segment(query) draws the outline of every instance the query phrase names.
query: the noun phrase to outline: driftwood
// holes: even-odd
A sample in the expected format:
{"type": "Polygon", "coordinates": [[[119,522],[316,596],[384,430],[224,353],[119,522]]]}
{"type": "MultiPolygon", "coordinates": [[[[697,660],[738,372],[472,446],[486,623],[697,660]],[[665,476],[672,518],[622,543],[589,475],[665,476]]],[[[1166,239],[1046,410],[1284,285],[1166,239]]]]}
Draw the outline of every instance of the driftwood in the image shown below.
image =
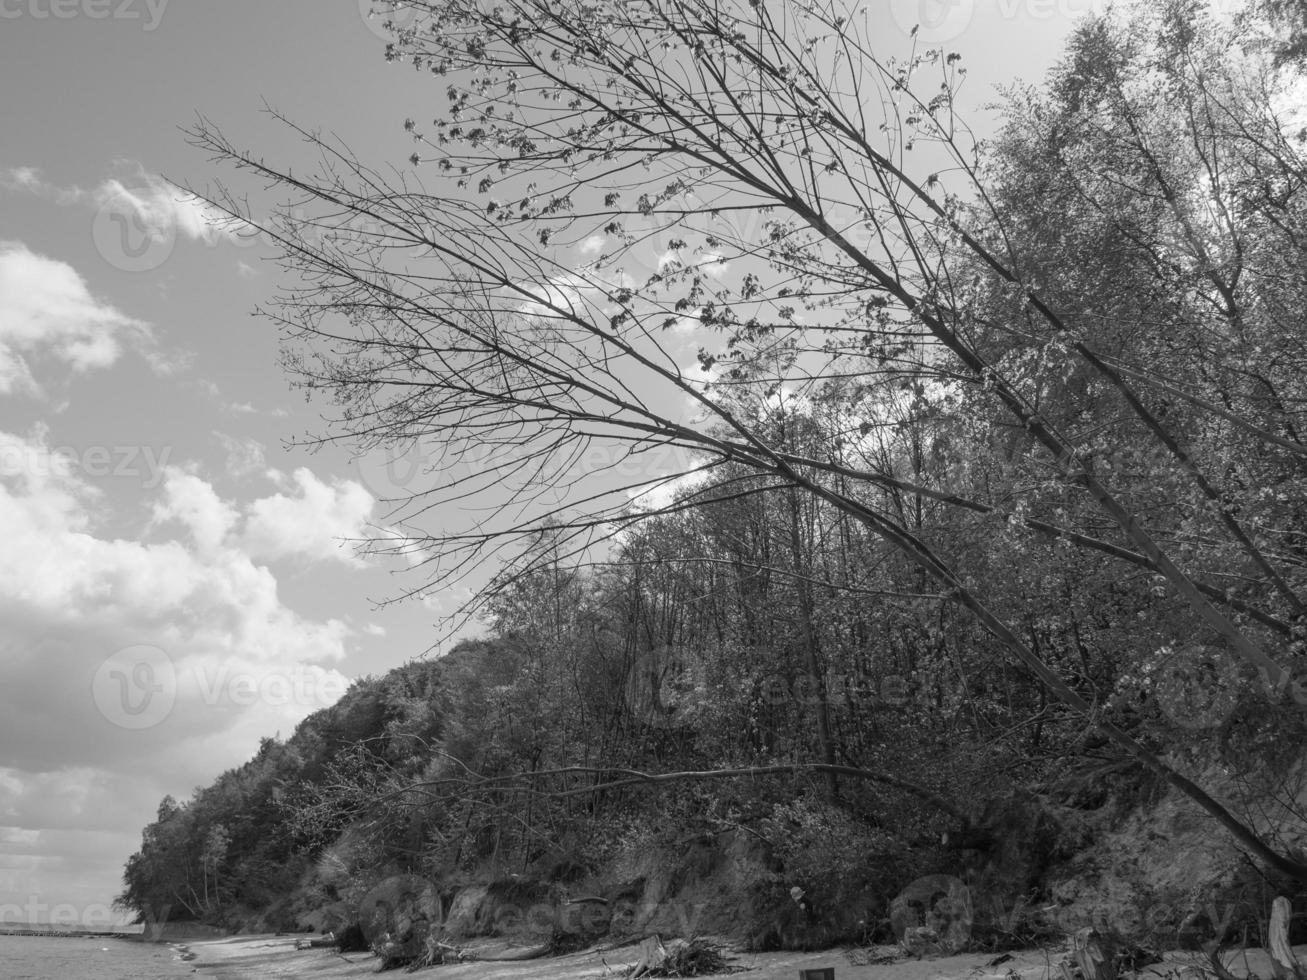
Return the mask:
{"type": "Polygon", "coordinates": [[[472,957],[467,956],[462,949],[429,936],[425,951],[409,966],[409,972],[413,972],[417,969],[449,963],[460,963],[472,957]]]}
{"type": "Polygon", "coordinates": [[[473,954],[476,960],[486,962],[516,962],[542,958],[550,955],[552,947],[550,943],[543,943],[519,951],[492,955],[473,954]]]}
{"type": "Polygon", "coordinates": [[[665,945],[659,936],[651,936],[642,944],[642,954],[640,960],[632,967],[627,975],[631,980],[657,975],[663,972],[668,965],[688,945],[684,940],[676,939],[665,945]]]}
{"type": "Polygon", "coordinates": [[[1204,949],[1208,970],[1219,980],[1240,980],[1229,969],[1224,962],[1221,954],[1222,950],[1219,940],[1207,944],[1204,949]]]}
{"type": "Polygon", "coordinates": [[[641,958],[627,970],[626,977],[630,980],[658,977],[691,977],[703,975],[718,975],[724,972],[735,972],[716,944],[701,938],[689,939],[674,939],[665,944],[657,935],[643,941],[641,958]]]}
{"type": "Polygon", "coordinates": [[[1110,939],[1090,927],[1078,931],[1073,938],[1073,957],[1085,980],[1116,980],[1117,976],[1115,948],[1110,939]]]}
{"type": "Polygon", "coordinates": [[[333,948],[337,947],[339,942],[334,933],[329,933],[321,937],[305,940],[303,939],[297,940],[295,945],[297,950],[320,948],[333,948]]]}
{"type": "Polygon", "coordinates": [[[1290,901],[1281,895],[1275,899],[1272,905],[1268,934],[1267,946],[1276,980],[1302,980],[1304,973],[1297,958],[1292,949],[1289,938],[1289,925],[1292,911],[1290,901]]]}
{"type": "Polygon", "coordinates": [[[519,963],[526,959],[541,959],[553,952],[553,943],[541,942],[533,946],[528,946],[524,949],[514,950],[509,953],[482,953],[476,950],[463,950],[463,959],[473,959],[480,963],[519,963]]]}
{"type": "Polygon", "coordinates": [[[668,955],[666,948],[658,936],[650,936],[642,942],[641,957],[628,971],[627,976],[632,980],[636,980],[647,975],[666,961],[668,955]]]}

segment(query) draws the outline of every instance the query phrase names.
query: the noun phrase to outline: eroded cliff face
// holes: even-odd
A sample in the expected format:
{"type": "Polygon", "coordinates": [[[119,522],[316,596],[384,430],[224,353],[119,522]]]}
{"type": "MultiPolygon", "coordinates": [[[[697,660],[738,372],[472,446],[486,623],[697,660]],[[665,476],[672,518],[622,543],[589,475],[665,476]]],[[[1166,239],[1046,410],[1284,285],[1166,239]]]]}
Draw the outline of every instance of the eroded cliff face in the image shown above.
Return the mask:
{"type": "Polygon", "coordinates": [[[719,936],[753,949],[819,949],[840,943],[866,943],[879,931],[888,936],[888,905],[902,876],[872,861],[850,873],[816,878],[791,870],[757,834],[741,830],[702,835],[619,851],[606,865],[590,873],[497,875],[489,868],[482,876],[430,877],[431,889],[415,888],[408,872],[374,873],[354,869],[330,882],[334,865],[325,861],[307,875],[299,890],[250,927],[306,928],[315,931],[340,930],[381,907],[389,908],[395,922],[435,921],[425,897],[433,889],[441,896],[438,930],[452,941],[498,936],[522,944],[549,944],[557,950],[572,948],[606,937],[620,941],[656,934],[666,937],[719,936]],[[411,909],[399,898],[412,894],[411,909]]]}
{"type": "MultiPolygon", "coordinates": [[[[1194,948],[1213,939],[1259,944],[1271,901],[1277,894],[1296,895],[1302,886],[1260,868],[1217,823],[1185,796],[1171,791],[1117,812],[1061,809],[1063,820],[1076,826],[1080,839],[1071,855],[1048,869],[1044,889],[1063,926],[1096,925],[1167,948],[1194,948]]],[[[1214,790],[1214,795],[1283,854],[1301,853],[1307,845],[1307,759],[1301,758],[1253,772],[1213,763],[1191,764],[1186,774],[1214,790]]]]}
{"type": "MultiPolygon", "coordinates": [[[[563,951],[605,939],[717,935],[751,949],[817,949],[839,944],[903,943],[920,955],[1007,948],[1048,942],[1090,925],[1154,949],[1196,948],[1215,939],[1258,945],[1270,902],[1276,894],[1296,895],[1294,884],[1265,876],[1215,822],[1184,796],[1126,770],[1084,773],[1034,792],[1012,789],[980,805],[970,826],[890,862],[882,854],[851,855],[840,874],[813,875],[748,828],[662,841],[619,851],[598,870],[555,859],[528,873],[510,876],[494,871],[424,879],[422,917],[399,901],[372,901],[409,872],[353,867],[323,859],[275,914],[251,925],[339,929],[382,907],[397,920],[423,921],[452,942],[491,937],[563,951]]],[[[1307,764],[1301,759],[1275,770],[1240,774],[1208,761],[1187,774],[1217,788],[1223,802],[1286,853],[1307,846],[1307,764]]],[[[370,926],[393,931],[394,921],[370,926]]]]}

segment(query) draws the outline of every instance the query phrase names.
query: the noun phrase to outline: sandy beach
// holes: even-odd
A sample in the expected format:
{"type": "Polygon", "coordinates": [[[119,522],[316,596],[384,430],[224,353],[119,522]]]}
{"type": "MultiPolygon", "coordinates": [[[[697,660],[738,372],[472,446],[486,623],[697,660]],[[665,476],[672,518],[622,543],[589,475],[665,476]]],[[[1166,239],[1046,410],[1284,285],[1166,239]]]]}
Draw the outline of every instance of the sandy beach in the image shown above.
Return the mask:
{"type": "MultiPolygon", "coordinates": [[[[1015,967],[1023,980],[1044,980],[1048,975],[1044,953],[1021,953],[992,972],[984,969],[994,954],[972,954],[928,960],[909,960],[889,965],[855,966],[846,951],[832,950],[814,953],[787,953],[737,954],[731,965],[757,980],[794,980],[802,969],[833,967],[841,980],[1004,980],[1015,967]]],[[[296,937],[244,937],[190,944],[200,975],[215,980],[255,980],[259,978],[287,979],[305,977],[333,980],[370,976],[377,972],[377,959],[366,953],[341,954],[329,949],[295,950],[296,937]]],[[[419,974],[451,980],[587,980],[620,976],[641,957],[639,944],[603,951],[585,951],[565,956],[515,962],[472,962],[424,969],[419,974]]]]}
{"type": "MultiPolygon", "coordinates": [[[[833,966],[837,980],[1048,980],[1063,950],[1031,950],[1011,953],[1009,959],[996,963],[996,953],[974,953],[870,965],[857,963],[856,951],[836,950],[817,952],[740,953],[733,958],[731,966],[753,980],[795,980],[801,970],[833,966]]],[[[318,980],[347,980],[376,974],[378,961],[367,953],[342,954],[328,949],[295,950],[296,936],[243,936],[189,944],[199,976],[215,980],[290,980],[303,977],[318,980]]],[[[638,944],[615,949],[585,951],[565,956],[521,962],[474,962],[423,969],[417,974],[449,980],[596,980],[619,977],[640,957],[638,944]]],[[[1139,972],[1144,980],[1201,976],[1185,970],[1203,965],[1201,954],[1178,952],[1167,954],[1165,962],[1139,972]]],[[[1227,953],[1223,959],[1236,977],[1271,976],[1270,962],[1261,949],[1227,953]]],[[[1300,956],[1307,947],[1298,947],[1300,956]]]]}

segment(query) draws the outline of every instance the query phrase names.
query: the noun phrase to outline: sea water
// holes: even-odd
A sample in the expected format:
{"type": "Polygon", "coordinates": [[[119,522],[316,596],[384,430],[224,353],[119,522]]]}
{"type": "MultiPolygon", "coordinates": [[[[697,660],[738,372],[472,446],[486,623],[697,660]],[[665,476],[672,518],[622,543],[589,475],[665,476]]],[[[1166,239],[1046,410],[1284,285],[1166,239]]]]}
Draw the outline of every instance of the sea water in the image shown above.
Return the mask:
{"type": "Polygon", "coordinates": [[[86,937],[68,936],[28,936],[0,934],[0,976],[7,980],[171,980],[194,976],[192,965],[182,961],[180,950],[172,945],[134,941],[101,936],[86,937]]]}

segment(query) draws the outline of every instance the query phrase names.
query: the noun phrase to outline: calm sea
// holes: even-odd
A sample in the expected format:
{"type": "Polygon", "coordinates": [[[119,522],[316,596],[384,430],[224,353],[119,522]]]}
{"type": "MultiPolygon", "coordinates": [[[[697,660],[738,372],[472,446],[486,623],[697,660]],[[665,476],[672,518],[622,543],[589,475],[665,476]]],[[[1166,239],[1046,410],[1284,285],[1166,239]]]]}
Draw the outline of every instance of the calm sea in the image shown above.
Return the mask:
{"type": "Polygon", "coordinates": [[[194,975],[192,966],[180,960],[178,948],[165,944],[148,943],[101,937],[37,937],[0,934],[0,975],[7,980],[173,980],[194,975]]]}

